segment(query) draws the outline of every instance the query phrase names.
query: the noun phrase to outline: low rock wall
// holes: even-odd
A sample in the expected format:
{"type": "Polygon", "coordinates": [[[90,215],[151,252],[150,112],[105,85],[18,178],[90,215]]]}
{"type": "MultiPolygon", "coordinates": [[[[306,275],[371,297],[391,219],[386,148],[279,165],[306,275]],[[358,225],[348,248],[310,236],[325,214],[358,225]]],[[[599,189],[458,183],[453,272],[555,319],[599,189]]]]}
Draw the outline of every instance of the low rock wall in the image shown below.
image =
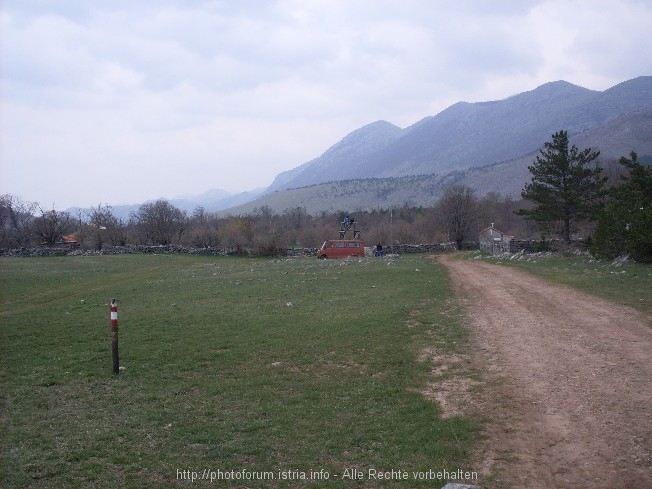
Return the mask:
{"type": "MultiPolygon", "coordinates": [[[[75,256],[119,255],[124,254],[177,254],[227,256],[241,255],[248,256],[255,256],[259,254],[251,250],[234,250],[211,247],[200,248],[175,245],[150,246],[146,245],[129,245],[125,246],[107,246],[100,250],[84,250],[59,247],[50,248],[42,247],[11,249],[0,249],[0,256],[15,257],[75,256]]],[[[418,253],[436,253],[452,251],[456,249],[455,243],[439,243],[435,244],[399,244],[392,246],[383,247],[383,253],[407,254],[418,253]]],[[[264,254],[272,256],[316,256],[317,248],[295,248],[279,248],[275,250],[266,250],[264,254]]],[[[464,243],[463,249],[467,250],[478,249],[478,243],[464,243]]],[[[373,256],[375,252],[375,247],[367,247],[364,252],[369,256],[373,256]]]]}
{"type": "MultiPolygon", "coordinates": [[[[571,252],[577,249],[582,249],[587,247],[583,240],[575,240],[568,242],[558,239],[552,239],[544,241],[538,240],[524,240],[512,239],[509,243],[509,253],[517,253],[522,251],[526,253],[531,253],[543,251],[549,251],[558,253],[571,252]]],[[[508,250],[500,250],[504,252],[508,250]]]]}

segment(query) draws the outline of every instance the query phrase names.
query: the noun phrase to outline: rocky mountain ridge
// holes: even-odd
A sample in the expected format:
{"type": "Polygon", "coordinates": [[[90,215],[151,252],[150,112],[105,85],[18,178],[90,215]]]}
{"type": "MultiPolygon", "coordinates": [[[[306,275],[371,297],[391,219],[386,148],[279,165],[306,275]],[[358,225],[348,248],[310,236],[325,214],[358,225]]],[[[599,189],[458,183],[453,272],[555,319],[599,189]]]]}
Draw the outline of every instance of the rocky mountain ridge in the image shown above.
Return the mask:
{"type": "Polygon", "coordinates": [[[472,103],[462,102],[456,103],[435,116],[427,117],[404,129],[383,121],[374,122],[351,133],[318,157],[292,170],[280,174],[267,190],[269,192],[335,181],[362,178],[376,178],[439,173],[463,170],[520,158],[541,147],[553,133],[563,129],[572,136],[605,124],[625,114],[652,110],[652,76],[645,76],[624,82],[602,92],[589,90],[563,81],[547,83],[535,89],[498,101],[472,103]]]}
{"type": "MultiPolygon", "coordinates": [[[[207,212],[236,215],[250,213],[264,206],[278,213],[290,208],[303,207],[311,214],[332,210],[361,210],[409,205],[432,205],[446,185],[461,183],[469,185],[482,195],[492,191],[519,198],[521,190],[530,177],[527,167],[552,134],[560,130],[567,130],[572,143],[581,148],[590,147],[601,151],[602,159],[617,159],[633,150],[643,157],[652,155],[652,76],[642,76],[619,84],[602,92],[586,89],[564,81],[551,82],[503,100],[473,103],[458,102],[434,116],[427,117],[404,129],[386,121],[372,122],[350,133],[318,157],[278,175],[268,188],[235,194],[214,190],[201,195],[169,200],[174,205],[191,213],[199,205],[207,212]]],[[[117,215],[124,218],[139,205],[113,207],[117,215]]]]}

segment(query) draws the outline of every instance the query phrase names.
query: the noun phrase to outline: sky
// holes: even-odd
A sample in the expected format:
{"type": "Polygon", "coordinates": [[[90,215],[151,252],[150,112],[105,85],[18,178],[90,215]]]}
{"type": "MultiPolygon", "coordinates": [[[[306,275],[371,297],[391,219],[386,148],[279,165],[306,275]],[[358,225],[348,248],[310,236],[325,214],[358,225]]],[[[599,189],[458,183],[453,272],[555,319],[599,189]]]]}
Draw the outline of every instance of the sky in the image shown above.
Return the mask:
{"type": "Polygon", "coordinates": [[[652,75],[652,53],[649,48],[652,1],[641,0],[215,0],[0,0],[0,194],[11,194],[27,202],[36,202],[43,210],[142,203],[157,198],[171,199],[221,189],[234,193],[269,186],[276,175],[317,157],[352,131],[379,119],[404,128],[459,101],[474,102],[500,100],[558,79],[600,91],[640,75],[652,75]]]}

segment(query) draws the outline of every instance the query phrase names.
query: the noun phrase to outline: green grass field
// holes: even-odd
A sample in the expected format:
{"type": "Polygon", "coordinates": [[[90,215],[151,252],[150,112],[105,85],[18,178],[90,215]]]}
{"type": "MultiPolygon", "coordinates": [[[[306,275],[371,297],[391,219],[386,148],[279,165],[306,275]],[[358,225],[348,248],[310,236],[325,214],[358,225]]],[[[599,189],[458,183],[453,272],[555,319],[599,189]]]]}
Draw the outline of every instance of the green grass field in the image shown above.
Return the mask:
{"type": "Polygon", "coordinates": [[[441,420],[439,406],[418,392],[429,379],[430,364],[418,361],[419,351],[429,345],[451,352],[466,348],[464,329],[440,264],[424,256],[378,259],[320,261],[314,258],[288,259],[249,259],[160,255],[128,255],[87,257],[0,259],[1,321],[2,451],[0,486],[8,488],[49,487],[221,487],[442,487],[446,480],[418,481],[412,471],[473,470],[468,464],[469,449],[480,430],[476,421],[459,417],[441,420]],[[119,304],[121,374],[112,374],[109,302],[115,297],[119,304]],[[408,471],[410,480],[370,480],[371,471],[408,471]],[[269,480],[188,480],[193,477],[216,477],[265,477],[269,480]],[[344,478],[363,474],[363,482],[344,478]]]}

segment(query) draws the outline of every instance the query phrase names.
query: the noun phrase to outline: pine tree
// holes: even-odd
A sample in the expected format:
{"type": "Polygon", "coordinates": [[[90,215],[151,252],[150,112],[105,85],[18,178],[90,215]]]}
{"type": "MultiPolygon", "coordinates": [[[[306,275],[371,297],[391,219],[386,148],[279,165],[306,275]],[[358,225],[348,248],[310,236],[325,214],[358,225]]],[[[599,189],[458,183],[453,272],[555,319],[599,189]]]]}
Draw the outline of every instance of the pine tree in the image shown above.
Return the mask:
{"type": "Polygon", "coordinates": [[[594,240],[592,251],[600,256],[611,259],[623,254],[630,254],[636,261],[652,263],[652,167],[646,167],[640,164],[636,152],[630,152],[630,159],[622,157],[619,163],[628,169],[628,175],[622,177],[623,181],[621,185],[613,188],[610,193],[610,199],[600,214],[594,240]]]}
{"type": "Polygon", "coordinates": [[[606,179],[601,176],[601,169],[596,164],[591,165],[598,157],[600,153],[589,148],[580,151],[574,144],[570,147],[567,131],[560,131],[552,135],[552,141],[544,143],[544,147],[532,165],[528,167],[533,179],[525,187],[521,194],[524,199],[532,201],[536,206],[531,209],[519,209],[516,214],[525,216],[542,225],[549,225],[555,222],[561,222],[563,227],[562,238],[570,242],[572,228],[570,223],[595,219],[600,206],[606,179]]]}

